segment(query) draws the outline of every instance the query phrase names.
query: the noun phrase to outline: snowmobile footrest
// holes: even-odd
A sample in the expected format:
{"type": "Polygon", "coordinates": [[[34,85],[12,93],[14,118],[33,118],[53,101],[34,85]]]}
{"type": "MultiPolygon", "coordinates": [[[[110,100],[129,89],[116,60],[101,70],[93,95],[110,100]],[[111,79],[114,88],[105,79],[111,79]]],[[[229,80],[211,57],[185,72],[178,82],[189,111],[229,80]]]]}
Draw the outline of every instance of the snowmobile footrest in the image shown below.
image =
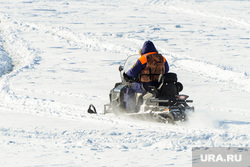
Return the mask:
{"type": "Polygon", "coordinates": [[[155,99],[151,99],[150,102],[155,102],[164,103],[168,103],[170,101],[168,100],[161,100],[155,99]]]}

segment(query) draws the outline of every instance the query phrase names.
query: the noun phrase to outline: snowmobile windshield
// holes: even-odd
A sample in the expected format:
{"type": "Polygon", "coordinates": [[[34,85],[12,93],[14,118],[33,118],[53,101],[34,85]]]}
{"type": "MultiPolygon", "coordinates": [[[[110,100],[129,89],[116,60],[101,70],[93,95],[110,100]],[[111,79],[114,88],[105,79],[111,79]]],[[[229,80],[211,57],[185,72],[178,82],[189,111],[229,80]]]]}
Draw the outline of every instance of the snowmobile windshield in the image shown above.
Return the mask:
{"type": "Polygon", "coordinates": [[[132,55],[128,57],[124,65],[124,69],[123,72],[128,72],[140,57],[137,55],[132,55]]]}
{"type": "Polygon", "coordinates": [[[132,55],[128,57],[124,65],[124,67],[122,71],[121,70],[120,74],[122,81],[124,81],[123,76],[124,71],[125,73],[129,71],[136,62],[140,57],[139,55],[132,55]]]}

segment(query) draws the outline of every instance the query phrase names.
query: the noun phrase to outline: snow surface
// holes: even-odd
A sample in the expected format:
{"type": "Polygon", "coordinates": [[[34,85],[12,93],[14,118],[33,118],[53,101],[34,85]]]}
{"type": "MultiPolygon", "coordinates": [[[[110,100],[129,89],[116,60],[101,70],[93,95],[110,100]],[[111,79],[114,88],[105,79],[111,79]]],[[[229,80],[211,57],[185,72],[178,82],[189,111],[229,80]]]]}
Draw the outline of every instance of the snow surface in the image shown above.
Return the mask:
{"type": "Polygon", "coordinates": [[[250,88],[250,35],[250,2],[241,0],[218,1],[214,0],[125,0],[121,1],[109,0],[16,0],[10,1],[0,0],[0,157],[0,166],[183,166],[192,167],[191,149],[196,146],[219,147],[250,147],[250,115],[249,110],[250,88]],[[124,118],[112,115],[102,115],[103,105],[109,102],[108,95],[110,90],[116,82],[120,81],[118,66],[124,63],[128,55],[137,54],[145,40],[152,40],[155,44],[160,53],[164,54],[170,65],[170,70],[177,73],[179,79],[184,85],[184,93],[189,95],[193,99],[196,112],[191,114],[188,122],[173,125],[169,125],[124,118]],[[90,103],[96,105],[99,115],[90,115],[86,112],[90,103]]]}

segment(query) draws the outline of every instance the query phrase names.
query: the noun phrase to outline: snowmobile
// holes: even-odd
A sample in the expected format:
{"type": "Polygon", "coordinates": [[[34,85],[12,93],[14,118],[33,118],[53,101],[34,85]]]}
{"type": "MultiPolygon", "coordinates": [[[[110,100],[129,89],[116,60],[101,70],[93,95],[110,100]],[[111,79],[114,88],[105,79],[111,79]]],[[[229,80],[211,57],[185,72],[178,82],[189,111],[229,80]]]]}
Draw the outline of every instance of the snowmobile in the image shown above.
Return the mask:
{"type": "Polygon", "coordinates": [[[138,55],[133,55],[128,57],[124,65],[125,66],[119,66],[119,69],[121,77],[121,82],[116,83],[114,87],[110,92],[109,96],[110,100],[109,104],[104,105],[104,114],[108,113],[121,114],[138,118],[150,119],[162,122],[174,124],[178,121],[183,121],[187,120],[187,112],[194,111],[194,107],[189,106],[188,103],[192,103],[194,101],[188,99],[189,96],[178,93],[183,90],[183,85],[177,81],[177,75],[174,73],[160,74],[158,81],[161,85],[158,87],[149,87],[145,88],[145,93],[135,93],[135,99],[136,104],[135,109],[132,113],[126,110],[126,91],[129,86],[139,78],[130,81],[124,79],[123,73],[128,71],[138,59],[138,55]]]}

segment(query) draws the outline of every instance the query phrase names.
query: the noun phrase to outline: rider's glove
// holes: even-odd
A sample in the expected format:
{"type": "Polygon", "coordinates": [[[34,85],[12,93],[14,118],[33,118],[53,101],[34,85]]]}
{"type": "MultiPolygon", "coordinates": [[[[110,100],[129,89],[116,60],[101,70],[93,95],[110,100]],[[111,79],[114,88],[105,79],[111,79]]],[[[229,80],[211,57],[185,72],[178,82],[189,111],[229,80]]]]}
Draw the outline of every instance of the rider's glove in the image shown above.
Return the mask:
{"type": "Polygon", "coordinates": [[[124,71],[123,76],[125,81],[129,82],[131,79],[124,71]]]}

